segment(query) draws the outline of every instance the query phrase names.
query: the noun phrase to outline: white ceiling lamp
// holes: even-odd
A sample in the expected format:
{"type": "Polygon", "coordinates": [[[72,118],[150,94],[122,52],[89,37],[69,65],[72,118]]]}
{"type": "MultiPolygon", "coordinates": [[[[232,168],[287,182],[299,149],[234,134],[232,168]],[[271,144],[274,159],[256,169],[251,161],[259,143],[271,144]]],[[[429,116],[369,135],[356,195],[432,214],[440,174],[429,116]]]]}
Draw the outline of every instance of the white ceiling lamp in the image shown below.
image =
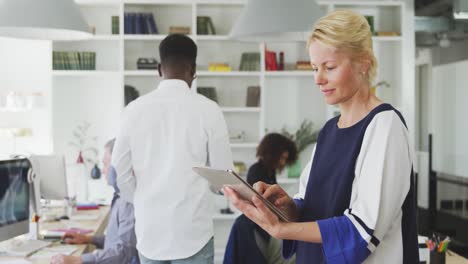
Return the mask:
{"type": "Polygon", "coordinates": [[[468,19],[468,1],[466,0],[454,0],[453,3],[453,15],[455,19],[468,19]]]}
{"type": "Polygon", "coordinates": [[[79,9],[73,0],[0,0],[0,36],[18,38],[45,40],[75,40],[88,38],[93,35],[89,33],[88,26],[82,17],[79,9]]]}
{"type": "Polygon", "coordinates": [[[314,0],[249,0],[232,29],[230,35],[231,38],[242,41],[263,42],[272,42],[298,40],[306,40],[311,29],[316,20],[327,13],[321,9],[314,0]]]}

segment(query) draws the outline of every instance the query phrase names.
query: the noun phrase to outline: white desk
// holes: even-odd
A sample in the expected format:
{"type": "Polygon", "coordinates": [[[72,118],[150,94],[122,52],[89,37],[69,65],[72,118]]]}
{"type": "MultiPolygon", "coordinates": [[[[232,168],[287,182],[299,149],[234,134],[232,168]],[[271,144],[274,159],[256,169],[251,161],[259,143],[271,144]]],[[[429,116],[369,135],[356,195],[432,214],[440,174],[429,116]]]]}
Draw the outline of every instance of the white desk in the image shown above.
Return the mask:
{"type": "MultiPolygon", "coordinates": [[[[68,228],[75,227],[89,229],[94,231],[88,235],[102,235],[107,225],[110,210],[110,206],[101,206],[99,210],[91,210],[77,211],[74,215],[94,215],[98,216],[96,220],[85,220],[78,221],[68,220],[64,220],[53,222],[39,222],[39,230],[51,230],[63,228],[68,228]]],[[[95,246],[87,244],[88,245],[75,245],[78,249],[71,255],[81,255],[84,253],[92,251],[95,246]]],[[[50,259],[45,258],[39,259],[25,258],[29,261],[34,264],[46,264],[50,263],[50,259]]],[[[0,261],[20,259],[17,257],[0,257],[0,261]]],[[[59,213],[62,209],[56,209],[59,213]]],[[[49,211],[52,209],[48,208],[47,210],[49,211]]],[[[57,245],[54,244],[50,246],[57,245]]]]}
{"type": "Polygon", "coordinates": [[[468,259],[465,258],[459,255],[454,252],[449,250],[446,255],[446,264],[468,264],[468,259]]]}

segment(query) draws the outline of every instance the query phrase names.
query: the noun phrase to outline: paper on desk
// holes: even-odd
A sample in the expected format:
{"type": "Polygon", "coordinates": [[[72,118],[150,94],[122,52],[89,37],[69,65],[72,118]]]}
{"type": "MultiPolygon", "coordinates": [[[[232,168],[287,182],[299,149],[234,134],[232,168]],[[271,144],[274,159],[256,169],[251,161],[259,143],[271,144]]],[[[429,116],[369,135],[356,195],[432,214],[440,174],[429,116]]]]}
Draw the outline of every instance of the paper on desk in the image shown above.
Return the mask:
{"type": "Polygon", "coordinates": [[[97,220],[99,217],[99,215],[95,214],[81,214],[77,215],[72,215],[70,218],[70,220],[77,221],[88,221],[97,220]]]}
{"type": "Polygon", "coordinates": [[[38,258],[50,258],[53,256],[60,254],[67,255],[71,255],[74,251],[78,250],[76,246],[68,245],[57,245],[59,246],[54,246],[45,248],[37,252],[30,257],[31,259],[38,258]]]}

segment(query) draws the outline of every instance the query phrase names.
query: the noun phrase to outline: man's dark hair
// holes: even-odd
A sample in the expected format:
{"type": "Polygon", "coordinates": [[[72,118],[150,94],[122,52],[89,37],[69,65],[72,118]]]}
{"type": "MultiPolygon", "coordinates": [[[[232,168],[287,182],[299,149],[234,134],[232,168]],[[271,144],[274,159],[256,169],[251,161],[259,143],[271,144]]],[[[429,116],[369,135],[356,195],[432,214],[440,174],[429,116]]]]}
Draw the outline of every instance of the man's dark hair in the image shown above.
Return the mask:
{"type": "Polygon", "coordinates": [[[159,50],[161,62],[162,64],[173,65],[179,65],[182,63],[187,63],[193,66],[196,64],[197,51],[197,47],[193,40],[185,35],[179,34],[171,34],[166,37],[159,45],[159,50]]]}
{"type": "Polygon", "coordinates": [[[264,163],[268,170],[274,170],[276,169],[281,156],[284,152],[288,152],[287,165],[290,165],[296,161],[298,157],[297,148],[295,142],[285,136],[278,133],[271,133],[264,136],[257,148],[256,156],[261,159],[264,163]]]}

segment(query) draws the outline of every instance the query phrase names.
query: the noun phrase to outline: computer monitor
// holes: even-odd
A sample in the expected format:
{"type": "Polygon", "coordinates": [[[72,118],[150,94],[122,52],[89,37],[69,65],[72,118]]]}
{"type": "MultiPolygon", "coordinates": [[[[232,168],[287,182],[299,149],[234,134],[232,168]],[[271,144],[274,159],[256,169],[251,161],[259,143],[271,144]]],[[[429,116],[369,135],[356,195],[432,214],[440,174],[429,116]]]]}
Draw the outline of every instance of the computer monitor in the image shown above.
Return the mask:
{"type": "Polygon", "coordinates": [[[29,159],[32,165],[33,173],[38,179],[40,183],[40,194],[43,199],[52,200],[62,200],[68,197],[68,189],[66,176],[65,163],[64,157],[59,155],[33,155],[29,157],[29,159]]]}
{"type": "Polygon", "coordinates": [[[28,179],[31,167],[30,162],[26,159],[16,159],[12,160],[6,160],[0,161],[0,242],[29,232],[29,209],[30,193],[28,179]]]}

